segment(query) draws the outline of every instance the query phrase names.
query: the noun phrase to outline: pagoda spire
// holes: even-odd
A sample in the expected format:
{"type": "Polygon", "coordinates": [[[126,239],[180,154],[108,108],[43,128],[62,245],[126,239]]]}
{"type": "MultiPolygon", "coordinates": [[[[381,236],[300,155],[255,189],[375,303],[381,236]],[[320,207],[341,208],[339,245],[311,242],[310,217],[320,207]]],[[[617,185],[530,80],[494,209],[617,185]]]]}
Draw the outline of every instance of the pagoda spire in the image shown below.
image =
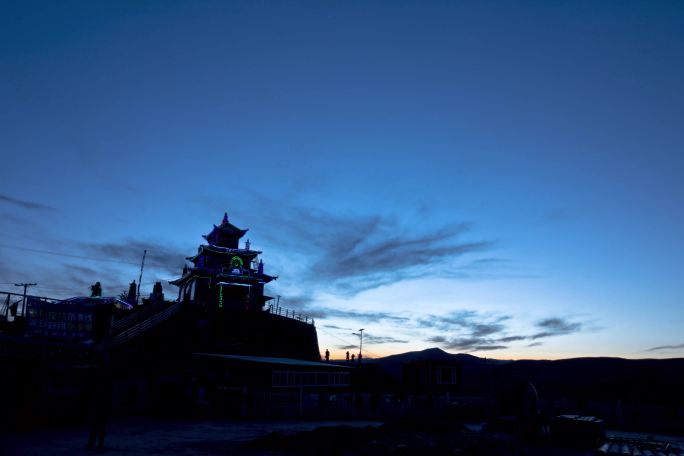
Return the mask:
{"type": "Polygon", "coordinates": [[[222,224],[228,224],[229,222],[228,216],[227,212],[224,212],[224,215],[222,220],[222,224]]]}

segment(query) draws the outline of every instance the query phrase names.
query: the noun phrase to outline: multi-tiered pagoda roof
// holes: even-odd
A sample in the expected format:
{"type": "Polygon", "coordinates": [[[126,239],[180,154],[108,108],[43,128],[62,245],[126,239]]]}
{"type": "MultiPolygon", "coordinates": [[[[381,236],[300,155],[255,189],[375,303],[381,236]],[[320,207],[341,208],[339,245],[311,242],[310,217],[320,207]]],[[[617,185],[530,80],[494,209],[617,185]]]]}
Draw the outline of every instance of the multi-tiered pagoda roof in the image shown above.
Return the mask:
{"type": "Polygon", "coordinates": [[[244,248],[239,248],[240,240],[248,230],[239,228],[230,223],[226,212],[220,225],[215,225],[210,233],[202,237],[208,242],[198,247],[197,255],[185,258],[194,265],[184,268],[182,277],[170,282],[180,288],[179,298],[209,304],[217,303],[221,307],[232,307],[252,309],[261,309],[266,301],[273,298],[263,295],[263,286],[278,277],[265,274],[263,261],[257,258],[263,252],[251,249],[249,240],[246,241],[244,248]]]}
{"type": "Polygon", "coordinates": [[[239,241],[246,233],[249,229],[241,229],[230,223],[226,212],[224,215],[222,222],[219,226],[213,225],[212,231],[208,234],[202,237],[211,245],[219,247],[232,248],[238,248],[239,241]]]}

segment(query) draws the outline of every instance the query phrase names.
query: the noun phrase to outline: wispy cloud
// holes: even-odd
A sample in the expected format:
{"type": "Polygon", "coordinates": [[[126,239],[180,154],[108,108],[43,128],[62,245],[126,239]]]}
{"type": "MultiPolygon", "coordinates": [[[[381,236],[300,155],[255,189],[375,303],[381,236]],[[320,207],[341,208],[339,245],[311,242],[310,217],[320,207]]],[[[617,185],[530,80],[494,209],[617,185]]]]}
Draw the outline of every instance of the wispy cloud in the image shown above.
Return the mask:
{"type": "Polygon", "coordinates": [[[341,327],[336,325],[326,324],[324,325],[320,325],[322,326],[329,329],[345,331],[349,331],[350,332],[354,330],[351,328],[341,327]]]}
{"type": "Polygon", "coordinates": [[[364,334],[364,342],[375,344],[395,343],[399,343],[403,344],[405,343],[409,343],[409,340],[401,339],[396,338],[391,336],[378,336],[371,334],[364,334]]]}
{"type": "Polygon", "coordinates": [[[334,318],[349,319],[364,323],[377,323],[383,321],[387,321],[395,323],[401,323],[410,321],[409,317],[388,312],[372,311],[366,311],[355,309],[337,309],[325,307],[310,307],[304,309],[304,312],[316,318],[320,318],[325,317],[334,318]]]}
{"type": "Polygon", "coordinates": [[[48,255],[62,260],[39,262],[28,272],[21,261],[10,267],[0,268],[3,277],[25,277],[30,281],[39,283],[41,287],[55,297],[62,297],[87,294],[91,284],[101,280],[104,294],[116,295],[128,289],[128,285],[131,280],[137,279],[143,251],[148,249],[141,293],[155,282],[160,281],[167,287],[166,280],[179,276],[185,262],[184,258],[193,250],[179,249],[174,246],[142,240],[129,239],[124,241],[103,243],[70,241],[64,240],[52,244],[60,246],[59,250],[46,250],[39,248],[0,244],[0,247],[18,251],[23,255],[30,254],[48,255]],[[25,273],[20,273],[23,268],[25,273]]]}
{"type": "Polygon", "coordinates": [[[96,258],[115,260],[132,264],[139,264],[142,258],[143,252],[147,250],[145,261],[146,268],[156,269],[161,272],[174,276],[179,275],[185,263],[185,257],[192,253],[174,246],[163,244],[157,242],[134,239],[127,239],[119,242],[101,243],[80,243],[80,250],[96,258]]]}
{"type": "Polygon", "coordinates": [[[495,316],[484,315],[473,310],[457,310],[447,314],[437,315],[430,314],[421,316],[417,318],[417,323],[422,327],[432,328],[443,331],[450,331],[463,329],[467,329],[471,334],[479,336],[488,335],[503,331],[505,328],[502,322],[513,317],[510,315],[493,315],[495,316]]]}
{"type": "Polygon", "coordinates": [[[653,347],[647,350],[648,351],[662,351],[671,350],[684,349],[684,342],[683,344],[675,345],[666,345],[653,347]]]}
{"type": "Polygon", "coordinates": [[[62,270],[64,274],[64,279],[59,282],[68,285],[68,288],[74,295],[85,296],[90,294],[90,287],[96,282],[101,282],[104,295],[111,296],[117,296],[122,292],[127,290],[128,286],[117,272],[108,268],[100,268],[84,265],[78,265],[71,263],[62,263],[62,270]]]}
{"type": "MultiPolygon", "coordinates": [[[[284,205],[282,201],[273,201],[260,195],[253,195],[259,205],[264,208],[263,226],[275,229],[261,229],[260,233],[282,249],[300,252],[305,259],[301,279],[318,290],[324,289],[337,295],[351,297],[361,292],[404,280],[425,277],[451,277],[455,274],[465,275],[464,266],[455,261],[470,254],[479,254],[490,251],[495,245],[492,240],[472,239],[472,223],[461,221],[430,228],[430,223],[413,223],[407,227],[399,218],[384,215],[334,214],[326,211],[305,209],[295,205],[284,205]]],[[[482,269],[484,265],[480,264],[473,268],[482,269]]]]}
{"type": "Polygon", "coordinates": [[[0,194],[0,203],[4,203],[8,204],[28,210],[51,211],[57,211],[57,209],[51,206],[36,202],[19,199],[5,194],[0,194]]]}
{"type": "Polygon", "coordinates": [[[445,348],[449,349],[469,352],[472,351],[486,351],[504,349],[509,347],[506,345],[493,343],[492,340],[475,337],[465,337],[461,338],[454,338],[445,343],[445,348]]]}
{"type": "Polygon", "coordinates": [[[447,341],[446,337],[442,336],[432,336],[427,339],[428,342],[437,343],[441,344],[446,342],[447,341]]]}
{"type": "Polygon", "coordinates": [[[528,337],[524,336],[508,336],[506,337],[502,337],[496,340],[498,341],[496,342],[507,343],[524,340],[528,339],[528,337]]]}
{"type": "Polygon", "coordinates": [[[567,319],[555,317],[541,320],[535,326],[541,330],[530,337],[533,339],[537,339],[570,334],[582,331],[582,323],[568,321],[567,319]]]}
{"type": "Polygon", "coordinates": [[[446,349],[464,351],[468,352],[472,351],[495,350],[507,348],[507,341],[519,340],[519,336],[506,336],[507,328],[505,322],[511,319],[511,315],[485,315],[472,310],[458,310],[445,315],[427,315],[417,318],[416,323],[422,328],[428,328],[449,334],[430,336],[427,341],[439,344],[446,349]]]}
{"type": "Polygon", "coordinates": [[[311,306],[314,301],[310,295],[303,295],[289,294],[282,299],[278,301],[281,306],[285,308],[295,309],[306,312],[311,314],[316,313],[319,317],[322,313],[314,311],[311,306]]]}
{"type": "Polygon", "coordinates": [[[472,310],[459,310],[446,315],[428,315],[417,318],[417,322],[420,327],[439,331],[447,335],[431,335],[426,341],[439,344],[447,349],[464,351],[468,352],[473,351],[496,350],[508,348],[510,343],[528,340],[532,341],[528,346],[542,345],[539,339],[550,337],[570,334],[582,331],[585,326],[580,322],[576,322],[560,317],[549,318],[538,321],[534,326],[539,330],[531,335],[519,334],[510,334],[507,322],[512,319],[512,315],[484,315],[472,310]]]}
{"type": "Polygon", "coordinates": [[[483,250],[491,246],[486,242],[459,242],[455,238],[465,230],[466,225],[440,229],[439,231],[418,235],[395,236],[385,239],[381,233],[388,229],[387,222],[376,219],[370,219],[362,232],[353,233],[346,239],[337,239],[332,242],[321,245],[322,257],[312,266],[321,280],[332,282],[338,290],[352,295],[369,288],[387,283],[430,274],[434,265],[448,258],[452,258],[471,252],[483,250]]]}

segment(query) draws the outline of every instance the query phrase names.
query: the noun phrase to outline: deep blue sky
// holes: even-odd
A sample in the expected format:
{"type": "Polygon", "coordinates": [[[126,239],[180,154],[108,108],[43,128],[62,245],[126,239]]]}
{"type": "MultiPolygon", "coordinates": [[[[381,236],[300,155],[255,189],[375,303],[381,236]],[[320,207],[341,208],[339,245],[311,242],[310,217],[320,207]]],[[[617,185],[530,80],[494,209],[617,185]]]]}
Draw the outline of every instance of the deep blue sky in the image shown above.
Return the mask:
{"type": "Polygon", "coordinates": [[[0,147],[3,171],[0,180],[0,281],[7,290],[15,281],[38,281],[37,293],[54,296],[86,294],[88,284],[100,279],[107,294],[119,294],[136,275],[143,248],[151,250],[144,288],[157,279],[171,280],[224,210],[236,225],[249,228],[253,247],[263,250],[268,272],[281,276],[270,288],[288,305],[316,315],[321,345],[337,355],[358,341],[351,333],[364,326],[371,355],[438,346],[450,350],[504,358],[614,355],[632,357],[684,356],[684,254],[684,6],[679,2],[409,2],[211,2],[2,2],[0,6],[0,147]]]}

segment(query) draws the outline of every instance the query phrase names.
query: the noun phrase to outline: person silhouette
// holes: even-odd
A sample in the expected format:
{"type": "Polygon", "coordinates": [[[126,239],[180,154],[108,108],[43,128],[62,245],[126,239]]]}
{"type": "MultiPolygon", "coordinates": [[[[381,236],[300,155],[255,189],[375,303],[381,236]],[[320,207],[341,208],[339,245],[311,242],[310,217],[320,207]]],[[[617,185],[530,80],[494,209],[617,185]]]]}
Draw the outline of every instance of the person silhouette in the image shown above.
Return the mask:
{"type": "Polygon", "coordinates": [[[325,358],[326,362],[329,362],[330,354],[329,350],[327,349],[326,348],[325,354],[325,358]]]}
{"type": "Polygon", "coordinates": [[[102,449],[104,445],[104,441],[108,417],[111,411],[112,390],[111,379],[101,373],[95,383],[91,399],[90,410],[90,429],[88,441],[86,448],[93,449],[97,439],[97,447],[102,449]]]}
{"type": "Polygon", "coordinates": [[[91,297],[101,297],[102,295],[102,288],[100,283],[99,281],[90,287],[91,289],[91,297]]]}
{"type": "Polygon", "coordinates": [[[101,449],[104,445],[104,440],[107,429],[107,422],[112,409],[112,381],[111,372],[109,369],[109,358],[106,352],[100,356],[102,356],[101,362],[102,364],[94,374],[95,376],[92,380],[92,387],[89,411],[90,431],[88,435],[88,440],[87,449],[94,449],[97,440],[97,447],[101,449]]]}
{"type": "Polygon", "coordinates": [[[348,350],[346,353],[346,357],[347,363],[350,359],[350,354],[348,350]]]}
{"type": "Polygon", "coordinates": [[[351,357],[351,362],[354,363],[355,359],[355,354],[352,354],[351,357]]]}

